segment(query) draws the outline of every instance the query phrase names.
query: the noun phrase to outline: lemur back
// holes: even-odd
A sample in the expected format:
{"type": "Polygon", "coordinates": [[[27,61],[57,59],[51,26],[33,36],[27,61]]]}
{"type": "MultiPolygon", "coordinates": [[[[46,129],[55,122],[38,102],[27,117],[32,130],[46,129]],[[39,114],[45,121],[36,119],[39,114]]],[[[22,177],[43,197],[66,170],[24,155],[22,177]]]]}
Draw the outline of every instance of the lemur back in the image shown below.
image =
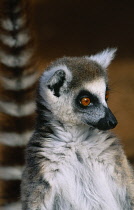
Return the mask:
{"type": "Polygon", "coordinates": [[[114,57],[115,49],[108,49],[95,55],[79,57],[66,57],[59,59],[51,64],[42,75],[39,81],[37,97],[37,115],[35,131],[27,146],[26,153],[26,166],[24,172],[21,186],[22,192],[22,209],[25,210],[90,210],[98,210],[102,209],[109,210],[130,210],[134,209],[134,178],[132,169],[129,164],[124,153],[117,137],[108,130],[113,128],[117,125],[117,121],[111,111],[108,107],[107,102],[109,94],[109,90],[107,74],[107,68],[111,61],[114,57]]]}
{"type": "Polygon", "coordinates": [[[33,54],[33,39],[31,35],[31,30],[29,24],[29,18],[28,13],[30,10],[28,1],[18,0],[1,0],[0,3],[0,154],[1,152],[0,161],[1,166],[0,169],[0,206],[3,205],[0,208],[17,210],[21,209],[19,201],[20,199],[20,186],[22,170],[24,165],[24,150],[27,143],[33,131],[35,114],[35,104],[34,100],[37,81],[40,73],[34,66],[35,64],[33,54]]]}

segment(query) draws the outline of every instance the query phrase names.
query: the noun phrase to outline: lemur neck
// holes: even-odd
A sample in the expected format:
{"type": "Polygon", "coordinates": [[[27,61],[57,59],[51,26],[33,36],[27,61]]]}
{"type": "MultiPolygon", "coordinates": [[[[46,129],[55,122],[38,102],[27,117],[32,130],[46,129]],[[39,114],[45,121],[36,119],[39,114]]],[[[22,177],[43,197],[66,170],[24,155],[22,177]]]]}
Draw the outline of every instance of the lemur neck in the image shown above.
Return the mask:
{"type": "Polygon", "coordinates": [[[36,131],[45,137],[46,136],[51,135],[55,136],[55,139],[59,139],[62,141],[83,141],[90,137],[91,136],[97,136],[102,133],[102,132],[97,129],[96,129],[85,124],[76,124],[78,125],[68,122],[63,122],[56,118],[51,111],[46,105],[44,102],[43,98],[39,95],[38,94],[37,103],[37,114],[36,127],[36,131]]]}
{"type": "Polygon", "coordinates": [[[36,131],[37,129],[39,134],[40,133],[43,137],[43,135],[46,136],[47,135],[51,136],[53,135],[55,141],[71,142],[74,141],[82,141],[86,140],[90,136],[92,136],[95,131],[96,130],[92,128],[87,125],[81,124],[77,125],[67,122],[69,123],[63,123],[57,119],[53,116],[52,112],[43,105],[40,103],[38,103],[37,111],[38,117],[37,115],[36,131]]]}
{"type": "Polygon", "coordinates": [[[75,142],[80,142],[85,141],[91,137],[93,134],[94,136],[94,133],[95,129],[93,129],[87,125],[82,124],[76,125],[68,123],[66,124],[64,124],[64,131],[62,132],[66,133],[63,135],[70,137],[67,140],[67,141],[72,142],[72,141],[75,142]]]}

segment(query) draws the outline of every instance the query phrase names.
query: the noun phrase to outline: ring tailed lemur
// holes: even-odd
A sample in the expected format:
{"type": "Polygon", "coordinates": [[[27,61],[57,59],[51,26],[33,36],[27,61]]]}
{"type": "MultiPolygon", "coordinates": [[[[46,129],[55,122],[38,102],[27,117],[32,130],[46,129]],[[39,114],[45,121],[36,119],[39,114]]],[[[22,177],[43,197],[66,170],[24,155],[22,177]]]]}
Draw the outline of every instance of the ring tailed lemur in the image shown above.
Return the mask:
{"type": "Polygon", "coordinates": [[[40,79],[39,83],[37,101],[37,121],[35,131],[27,147],[26,154],[26,166],[23,175],[22,186],[22,202],[23,210],[99,210],[130,210],[134,209],[134,181],[133,172],[125,156],[118,139],[108,130],[114,128],[118,122],[108,107],[107,102],[109,91],[108,87],[107,68],[114,56],[116,49],[108,49],[95,55],[83,57],[64,57],[54,62],[43,74],[40,79]]]}

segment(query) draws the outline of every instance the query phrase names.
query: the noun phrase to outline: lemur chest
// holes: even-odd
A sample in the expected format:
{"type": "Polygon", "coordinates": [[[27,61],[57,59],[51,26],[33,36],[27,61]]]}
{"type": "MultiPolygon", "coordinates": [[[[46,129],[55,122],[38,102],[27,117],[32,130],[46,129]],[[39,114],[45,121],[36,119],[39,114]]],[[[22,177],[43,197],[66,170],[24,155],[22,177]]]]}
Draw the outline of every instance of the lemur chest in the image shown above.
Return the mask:
{"type": "Polygon", "coordinates": [[[113,185],[113,178],[110,173],[110,171],[113,171],[112,165],[108,170],[108,166],[103,163],[96,158],[91,157],[92,154],[88,147],[80,145],[82,146],[77,146],[67,147],[64,152],[62,149],[62,153],[56,154],[58,157],[56,165],[54,167],[55,173],[53,177],[53,183],[56,189],[56,196],[58,196],[60,201],[60,206],[63,201],[65,206],[65,201],[70,204],[68,209],[66,206],[66,210],[71,209],[75,210],[75,209],[79,210],[102,209],[114,209],[118,209],[116,201],[113,195],[113,191],[117,190],[114,182],[114,188],[113,185]]]}

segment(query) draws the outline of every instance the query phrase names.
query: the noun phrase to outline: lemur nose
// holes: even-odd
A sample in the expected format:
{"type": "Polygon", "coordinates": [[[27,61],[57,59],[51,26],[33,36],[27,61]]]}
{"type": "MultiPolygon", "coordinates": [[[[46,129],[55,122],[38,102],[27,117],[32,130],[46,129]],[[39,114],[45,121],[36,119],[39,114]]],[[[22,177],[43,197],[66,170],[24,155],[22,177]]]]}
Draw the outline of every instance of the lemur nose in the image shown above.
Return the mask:
{"type": "Polygon", "coordinates": [[[113,119],[108,121],[109,126],[112,128],[113,128],[117,125],[117,121],[116,118],[114,116],[115,119],[113,121],[113,119]]]}
{"type": "Polygon", "coordinates": [[[117,124],[118,123],[115,117],[109,108],[108,108],[106,112],[106,116],[107,122],[111,128],[114,128],[117,124]]]}
{"type": "Polygon", "coordinates": [[[105,108],[105,117],[99,120],[98,125],[97,127],[101,130],[107,130],[115,128],[115,127],[117,124],[118,123],[115,117],[112,113],[110,109],[109,108],[105,108]]]}

